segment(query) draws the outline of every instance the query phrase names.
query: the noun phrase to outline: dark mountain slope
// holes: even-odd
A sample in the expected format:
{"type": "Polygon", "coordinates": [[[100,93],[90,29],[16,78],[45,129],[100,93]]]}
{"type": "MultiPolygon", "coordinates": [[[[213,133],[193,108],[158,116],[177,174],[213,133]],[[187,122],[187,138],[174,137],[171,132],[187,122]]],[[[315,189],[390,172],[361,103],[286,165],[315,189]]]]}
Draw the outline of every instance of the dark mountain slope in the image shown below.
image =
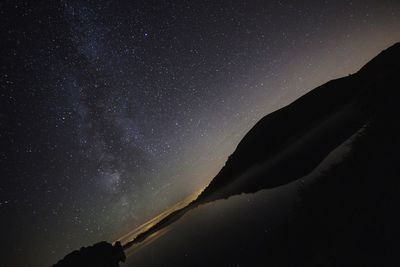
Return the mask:
{"type": "Polygon", "coordinates": [[[249,193],[258,191],[262,189],[275,187],[299,179],[313,170],[331,151],[350,137],[365,125],[374,121],[378,118],[383,121],[389,113],[399,115],[397,104],[400,94],[399,88],[400,64],[400,42],[381,53],[367,64],[356,74],[329,82],[315,89],[289,105],[265,117],[256,124],[242,140],[235,151],[229,158],[226,164],[197,199],[184,209],[176,211],[147,231],[141,234],[132,242],[125,245],[125,248],[143,240],[148,236],[176,220],[192,208],[200,204],[242,193],[249,193]]]}
{"type": "Polygon", "coordinates": [[[329,82],[319,87],[287,106],[261,119],[242,140],[235,151],[229,158],[225,165],[204,191],[199,200],[206,199],[212,200],[243,192],[253,192],[266,188],[278,186],[299,178],[309,172],[333,149],[352,135],[382,109],[387,108],[385,103],[398,95],[399,84],[395,82],[400,72],[400,44],[396,44],[383,52],[367,64],[356,74],[329,82]],[[225,191],[222,195],[218,193],[213,197],[212,195],[236,180],[240,179],[240,175],[255,166],[259,166],[263,166],[258,172],[263,174],[253,178],[250,183],[246,181],[240,182],[240,186],[225,191]]]}

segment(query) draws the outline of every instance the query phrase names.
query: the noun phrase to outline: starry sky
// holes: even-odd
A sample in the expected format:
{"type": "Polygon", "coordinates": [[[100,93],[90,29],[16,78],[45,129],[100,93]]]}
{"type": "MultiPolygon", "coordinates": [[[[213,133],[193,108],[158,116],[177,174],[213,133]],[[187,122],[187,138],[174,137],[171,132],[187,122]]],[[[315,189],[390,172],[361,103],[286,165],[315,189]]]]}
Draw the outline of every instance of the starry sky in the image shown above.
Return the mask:
{"type": "Polygon", "coordinates": [[[400,40],[400,2],[387,0],[339,1],[330,0],[318,1],[210,1],[113,1],[55,0],[51,1],[3,1],[0,5],[1,52],[0,81],[1,88],[0,123],[1,130],[0,229],[0,254],[15,266],[45,266],[53,263],[72,250],[102,240],[112,240],[137,226],[208,183],[219,170],[244,134],[263,116],[281,107],[326,81],[353,73],[381,50],[400,40]]]}

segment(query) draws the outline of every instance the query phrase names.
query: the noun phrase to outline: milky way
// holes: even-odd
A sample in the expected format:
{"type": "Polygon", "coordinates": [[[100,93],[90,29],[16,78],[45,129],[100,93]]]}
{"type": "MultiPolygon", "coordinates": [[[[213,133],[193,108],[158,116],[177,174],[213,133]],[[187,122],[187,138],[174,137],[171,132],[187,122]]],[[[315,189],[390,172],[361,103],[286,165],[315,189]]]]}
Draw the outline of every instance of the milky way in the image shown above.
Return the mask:
{"type": "Polygon", "coordinates": [[[102,240],[113,240],[207,184],[223,165],[226,159],[246,132],[262,117],[328,80],[353,73],[377,53],[400,39],[400,3],[396,1],[292,1],[58,1],[42,2],[6,1],[0,5],[1,51],[1,157],[2,175],[0,188],[1,252],[16,264],[34,266],[49,265],[73,249],[102,240]]]}

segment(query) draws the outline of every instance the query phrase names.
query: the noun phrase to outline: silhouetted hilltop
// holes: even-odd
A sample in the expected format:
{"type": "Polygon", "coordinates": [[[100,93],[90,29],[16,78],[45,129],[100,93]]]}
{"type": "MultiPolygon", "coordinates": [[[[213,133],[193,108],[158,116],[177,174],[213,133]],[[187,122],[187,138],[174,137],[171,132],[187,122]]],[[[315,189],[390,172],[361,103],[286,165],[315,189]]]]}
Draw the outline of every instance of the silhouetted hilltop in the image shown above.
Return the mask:
{"type": "Polygon", "coordinates": [[[386,103],[399,95],[397,78],[400,73],[400,44],[399,42],[381,53],[362,68],[355,74],[329,82],[317,88],[285,107],[264,117],[247,133],[228,160],[225,165],[200,196],[198,200],[208,199],[212,200],[244,192],[254,192],[264,188],[268,188],[278,186],[300,178],[309,172],[334,148],[351,136],[361,127],[367,123],[383,109],[387,108],[386,103]],[[254,168],[258,168],[255,175],[251,174],[251,178],[240,176],[254,168]],[[231,186],[230,190],[225,188],[236,181],[239,186],[231,186]],[[212,196],[215,192],[219,192],[224,187],[224,192],[212,196]]]}
{"type": "Polygon", "coordinates": [[[377,120],[385,120],[387,116],[395,114],[400,115],[398,110],[400,66],[400,44],[399,42],[378,55],[356,73],[327,83],[313,90],[287,106],[264,117],[249,131],[239,144],[222,169],[197,199],[188,206],[171,214],[147,231],[141,234],[132,242],[125,245],[127,247],[146,238],[153,233],[175,221],[192,208],[200,204],[243,193],[249,193],[282,185],[301,178],[312,171],[330,152],[366,125],[370,124],[377,120]]]}

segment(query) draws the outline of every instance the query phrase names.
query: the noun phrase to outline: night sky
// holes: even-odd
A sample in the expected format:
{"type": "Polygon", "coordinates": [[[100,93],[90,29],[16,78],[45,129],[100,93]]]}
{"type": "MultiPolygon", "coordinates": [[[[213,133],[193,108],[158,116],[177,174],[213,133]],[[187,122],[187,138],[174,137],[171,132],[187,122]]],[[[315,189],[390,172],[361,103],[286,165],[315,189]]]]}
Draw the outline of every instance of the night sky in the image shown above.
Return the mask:
{"type": "Polygon", "coordinates": [[[191,193],[205,186],[219,170],[242,137],[260,118],[326,81],[353,73],[381,50],[400,40],[400,1],[358,1],[244,1],[55,1],[2,1],[0,5],[1,52],[0,83],[1,87],[0,214],[1,257],[13,262],[13,266],[48,266],[72,250],[103,240],[112,241],[191,193]]]}

